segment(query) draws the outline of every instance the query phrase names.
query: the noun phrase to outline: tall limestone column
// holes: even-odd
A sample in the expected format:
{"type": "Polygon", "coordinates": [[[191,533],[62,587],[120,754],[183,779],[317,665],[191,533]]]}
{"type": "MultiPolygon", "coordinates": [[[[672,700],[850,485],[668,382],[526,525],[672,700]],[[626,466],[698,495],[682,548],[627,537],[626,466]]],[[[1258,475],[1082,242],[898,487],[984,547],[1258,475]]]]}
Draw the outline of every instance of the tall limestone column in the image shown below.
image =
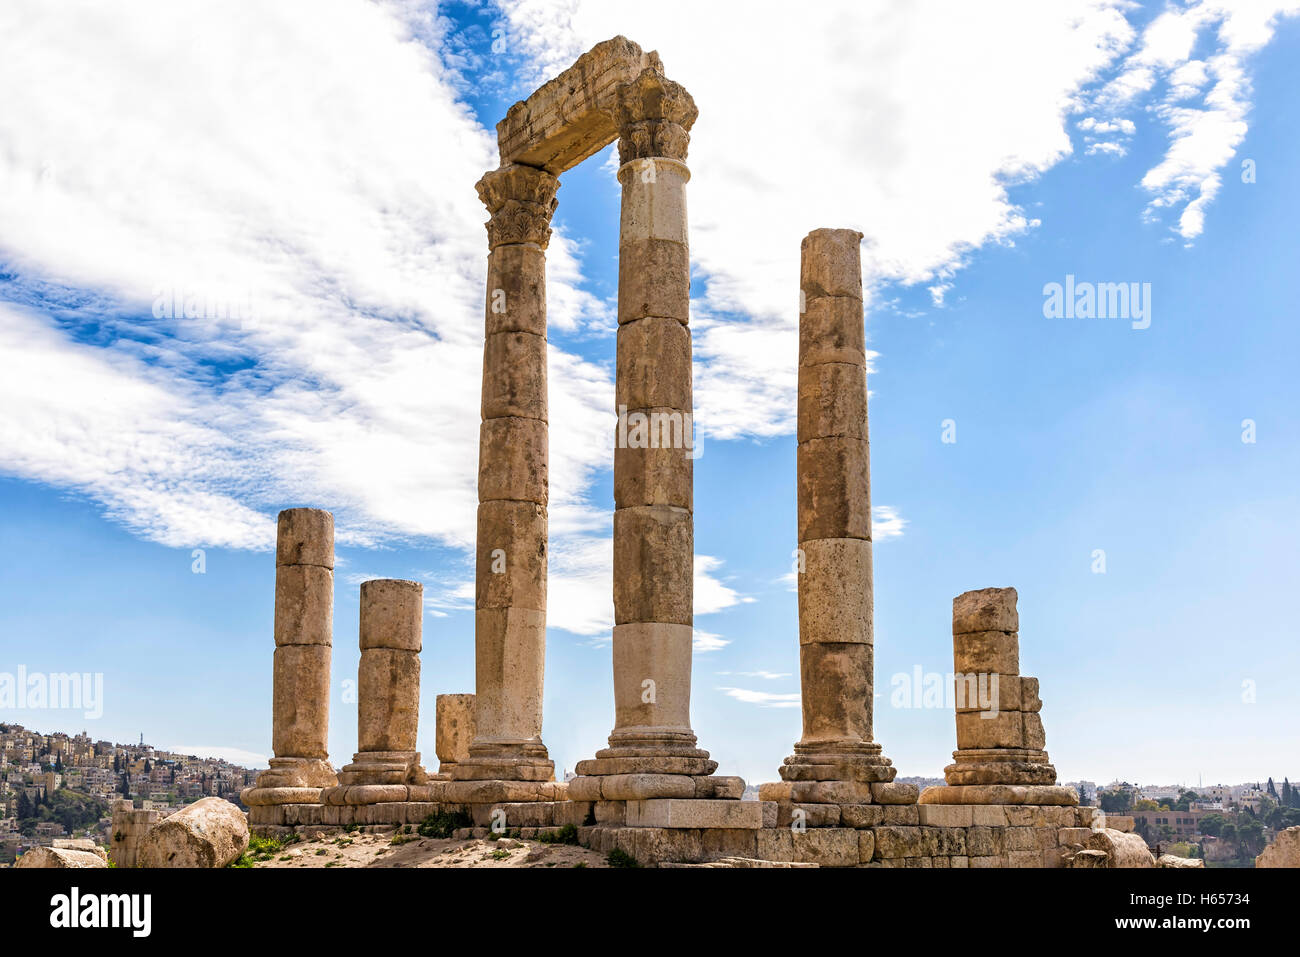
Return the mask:
{"type": "Polygon", "coordinates": [[[804,238],[801,250],[801,298],[797,433],[798,600],[803,736],[779,771],[784,782],[850,782],[847,787],[798,786],[797,801],[843,803],[846,795],[855,800],[883,799],[886,792],[899,801],[902,792],[888,785],[897,773],[873,739],[873,589],[865,342],[860,259],[861,232],[844,229],[817,229],[804,238]]]}
{"type": "Polygon", "coordinates": [[[547,171],[511,164],[483,176],[476,188],[492,216],[487,224],[489,249],[478,483],[479,498],[476,565],[476,731],[468,756],[451,770],[454,780],[552,781],[555,768],[541,739],[546,617],[548,462],[545,254],[559,181],[547,171]]]}
{"type": "Polygon", "coordinates": [[[328,760],[328,731],[333,608],[334,522],[330,512],[309,507],[283,510],[278,515],[274,622],[273,751],[269,770],[259,775],[254,786],[240,795],[247,805],[319,803],[321,789],[336,785],[336,775],[328,760]]]}
{"type": "Polygon", "coordinates": [[[620,232],[616,401],[618,414],[614,470],[613,575],[614,612],[613,647],[615,722],[608,748],[578,765],[568,792],[575,800],[715,796],[709,785],[699,786],[690,778],[711,775],[718,765],[697,744],[690,722],[693,604],[692,393],[689,321],[689,264],[685,188],[690,175],[684,160],[697,110],[687,91],[654,69],[619,87],[615,117],[620,133],[622,201],[620,232]],[[595,777],[618,775],[618,792],[609,778],[602,786],[595,777]]]}
{"type": "MultiPolygon", "coordinates": [[[[339,771],[339,791],[349,790],[345,803],[354,804],[388,800],[407,800],[407,789],[403,785],[427,783],[416,749],[420,700],[420,654],[422,643],[422,584],[413,581],[381,579],[363,582],[360,597],[360,658],[358,678],[358,750],[351,763],[339,771]],[[356,786],[397,786],[392,788],[361,789],[356,786]]],[[[327,794],[325,803],[344,803],[327,794]]]]}

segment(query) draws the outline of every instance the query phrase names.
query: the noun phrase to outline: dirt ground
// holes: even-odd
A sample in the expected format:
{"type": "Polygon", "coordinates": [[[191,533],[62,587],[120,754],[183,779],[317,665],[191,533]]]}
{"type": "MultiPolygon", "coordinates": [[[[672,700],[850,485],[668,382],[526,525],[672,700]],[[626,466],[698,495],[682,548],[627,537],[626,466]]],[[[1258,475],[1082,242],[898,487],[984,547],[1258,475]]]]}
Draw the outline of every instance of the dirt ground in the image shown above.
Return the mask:
{"type": "Polygon", "coordinates": [[[604,855],[577,845],[545,844],[537,841],[503,837],[497,840],[477,839],[434,839],[405,834],[375,834],[356,832],[285,844],[269,855],[249,851],[254,866],[261,868],[346,867],[464,868],[571,867],[608,868],[604,855]]]}

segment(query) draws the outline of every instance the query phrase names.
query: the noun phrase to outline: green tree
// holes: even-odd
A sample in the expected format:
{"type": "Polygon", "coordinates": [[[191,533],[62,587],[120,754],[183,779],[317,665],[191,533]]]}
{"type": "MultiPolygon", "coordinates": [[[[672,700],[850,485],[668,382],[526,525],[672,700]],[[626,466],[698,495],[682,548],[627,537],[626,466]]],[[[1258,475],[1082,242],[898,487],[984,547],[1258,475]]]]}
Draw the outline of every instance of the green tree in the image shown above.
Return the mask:
{"type": "Polygon", "coordinates": [[[1200,833],[1211,836],[1218,837],[1223,833],[1224,827],[1228,824],[1228,820],[1224,815],[1218,814],[1210,814],[1201,819],[1199,826],[1200,833]]]}

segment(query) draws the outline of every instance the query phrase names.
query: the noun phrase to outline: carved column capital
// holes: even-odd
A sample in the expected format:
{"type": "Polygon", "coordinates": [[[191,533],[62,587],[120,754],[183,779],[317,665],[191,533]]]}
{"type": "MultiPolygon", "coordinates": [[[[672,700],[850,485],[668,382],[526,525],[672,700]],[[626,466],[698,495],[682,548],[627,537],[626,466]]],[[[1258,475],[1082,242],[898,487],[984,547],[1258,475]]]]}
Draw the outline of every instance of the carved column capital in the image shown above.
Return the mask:
{"type": "Polygon", "coordinates": [[[476,185],[477,193],[492,216],[486,224],[490,250],[504,244],[534,243],[545,249],[551,236],[550,221],[557,206],[558,178],[542,170],[522,165],[509,165],[485,174],[476,185]]]}
{"type": "Polygon", "coordinates": [[[645,69],[635,80],[619,85],[613,114],[620,133],[619,143],[620,161],[624,164],[637,159],[664,157],[684,161],[689,147],[689,132],[699,113],[693,99],[684,87],[652,69],[645,69]]]}

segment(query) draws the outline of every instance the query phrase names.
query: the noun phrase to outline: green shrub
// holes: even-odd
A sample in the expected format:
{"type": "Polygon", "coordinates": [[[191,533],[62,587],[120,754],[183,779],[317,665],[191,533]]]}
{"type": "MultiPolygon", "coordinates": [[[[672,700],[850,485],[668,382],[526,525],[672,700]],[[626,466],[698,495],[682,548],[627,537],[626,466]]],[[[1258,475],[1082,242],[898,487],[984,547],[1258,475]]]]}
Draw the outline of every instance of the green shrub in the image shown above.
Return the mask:
{"type": "Polygon", "coordinates": [[[448,812],[442,811],[425,818],[419,825],[417,830],[420,836],[428,838],[445,839],[451,837],[453,831],[472,826],[472,820],[469,814],[463,811],[448,812]]]}
{"type": "Polygon", "coordinates": [[[635,858],[620,849],[617,848],[609,852],[606,859],[607,864],[611,867],[618,868],[636,868],[640,866],[635,858]]]}

